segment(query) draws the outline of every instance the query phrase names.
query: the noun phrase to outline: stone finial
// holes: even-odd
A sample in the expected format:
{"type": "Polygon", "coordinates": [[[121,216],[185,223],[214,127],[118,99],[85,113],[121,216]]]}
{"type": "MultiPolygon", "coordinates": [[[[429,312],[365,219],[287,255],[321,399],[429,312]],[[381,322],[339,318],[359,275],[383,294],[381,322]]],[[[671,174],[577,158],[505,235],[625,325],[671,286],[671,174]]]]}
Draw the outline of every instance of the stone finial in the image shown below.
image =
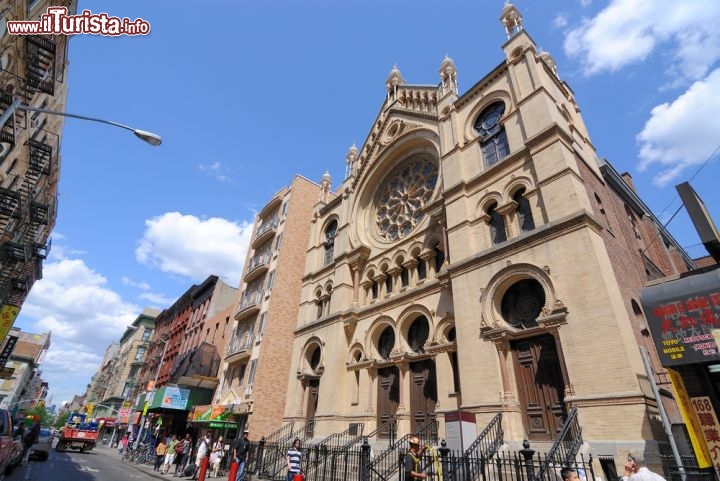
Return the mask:
{"type": "Polygon", "coordinates": [[[512,4],[507,1],[506,2],[501,13],[500,20],[505,30],[508,39],[519,32],[523,30],[522,23],[522,17],[518,9],[512,4]]]}
{"type": "Polygon", "coordinates": [[[441,81],[441,95],[452,92],[457,94],[457,70],[454,61],[447,55],[446,55],[440,67],[439,73],[441,81]]]}
{"type": "Polygon", "coordinates": [[[345,175],[346,179],[349,175],[355,175],[357,166],[356,165],[358,157],[359,151],[354,142],[349,149],[345,159],[346,161],[346,170],[345,175]]]}
{"type": "Polygon", "coordinates": [[[329,202],[329,196],[331,185],[331,177],[328,171],[323,174],[320,186],[319,201],[325,203],[329,202]]]}
{"type": "Polygon", "coordinates": [[[390,72],[386,81],[386,85],[388,98],[393,100],[397,98],[397,87],[404,84],[405,80],[397,66],[398,65],[394,65],[390,72]]]}
{"type": "Polygon", "coordinates": [[[539,54],[539,55],[541,59],[545,62],[554,74],[555,76],[559,78],[557,70],[557,65],[554,59],[550,53],[543,51],[539,54]]]}

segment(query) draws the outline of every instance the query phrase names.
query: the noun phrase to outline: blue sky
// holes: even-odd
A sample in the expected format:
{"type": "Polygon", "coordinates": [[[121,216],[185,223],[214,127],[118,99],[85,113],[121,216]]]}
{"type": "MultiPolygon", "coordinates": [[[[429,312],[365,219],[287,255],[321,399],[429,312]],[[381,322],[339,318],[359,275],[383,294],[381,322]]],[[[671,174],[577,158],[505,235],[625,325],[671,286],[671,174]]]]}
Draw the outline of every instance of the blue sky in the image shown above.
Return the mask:
{"type": "MultiPolygon", "coordinates": [[[[213,273],[238,286],[254,213],[297,173],[316,181],[328,169],[336,187],[343,178],[347,148],[364,141],[384,99],[387,74],[396,63],[408,83],[437,84],[440,64],[446,54],[455,59],[461,94],[503,60],[504,32],[498,20],[504,1],[346,0],[298,0],[189,2],[184,0],[107,2],[80,0],[78,9],[151,22],[150,35],[114,38],[80,34],[71,39],[68,111],[117,121],[162,134],[165,143],[159,148],[150,147],[123,130],[68,118],[63,137],[59,213],[43,281],[37,282],[15,324],[30,332],[53,330],[52,345],[42,370],[55,404],[82,393],[105,350],[146,305],[164,309],[193,284],[213,273]]],[[[560,77],[572,87],[599,156],[608,158],[620,171],[629,171],[642,197],[656,214],[667,220],[679,205],[673,185],[689,179],[718,146],[720,119],[720,3],[701,0],[553,0],[543,1],[517,0],[526,30],[541,48],[555,57],[560,77]]],[[[715,156],[691,182],[716,218],[720,218],[719,164],[715,156]]],[[[694,257],[704,254],[683,210],[668,227],[694,257]]]]}

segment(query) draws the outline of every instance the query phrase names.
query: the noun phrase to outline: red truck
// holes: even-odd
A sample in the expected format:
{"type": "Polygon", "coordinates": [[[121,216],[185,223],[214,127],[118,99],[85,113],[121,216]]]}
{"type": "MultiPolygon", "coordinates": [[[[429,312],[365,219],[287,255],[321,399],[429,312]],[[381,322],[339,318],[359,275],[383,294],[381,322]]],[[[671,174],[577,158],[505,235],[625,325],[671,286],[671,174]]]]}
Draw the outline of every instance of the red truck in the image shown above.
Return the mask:
{"type": "Polygon", "coordinates": [[[89,452],[96,446],[99,431],[99,427],[97,421],[86,422],[86,415],[81,413],[73,413],[68,416],[65,426],[60,429],[58,442],[56,446],[56,451],[61,452],[71,449],[78,449],[82,452],[89,452]]]}

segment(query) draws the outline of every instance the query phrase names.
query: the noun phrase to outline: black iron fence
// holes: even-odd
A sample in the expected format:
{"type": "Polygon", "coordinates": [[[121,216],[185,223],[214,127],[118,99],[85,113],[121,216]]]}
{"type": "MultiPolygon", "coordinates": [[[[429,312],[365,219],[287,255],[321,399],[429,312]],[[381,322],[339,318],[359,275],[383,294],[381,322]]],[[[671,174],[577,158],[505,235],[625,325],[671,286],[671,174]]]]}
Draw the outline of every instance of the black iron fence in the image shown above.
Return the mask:
{"type": "MultiPolygon", "coordinates": [[[[548,461],[545,454],[537,453],[528,447],[516,452],[500,451],[489,456],[452,451],[444,447],[434,447],[426,451],[421,464],[421,469],[429,473],[428,481],[561,481],[560,472],[563,467],[569,467],[577,471],[581,481],[617,481],[616,477],[593,469],[593,456],[579,456],[563,466],[548,461]]],[[[381,466],[376,463],[369,443],[366,438],[362,445],[350,449],[326,445],[322,450],[304,449],[302,465],[306,471],[306,481],[404,481],[405,475],[403,464],[405,452],[397,452],[392,456],[385,456],[381,466]],[[307,471],[306,466],[315,466],[307,471]],[[324,459],[318,463],[320,457],[324,459]]],[[[271,470],[262,457],[268,452],[277,452],[286,446],[261,441],[252,447],[247,468],[249,473],[257,474],[260,479],[281,481],[285,479],[285,468],[278,470],[274,464],[271,470]]],[[[688,481],[711,481],[713,478],[694,478],[688,477],[688,481]]]]}
{"type": "MultiPolygon", "coordinates": [[[[704,468],[699,467],[695,456],[681,456],[686,481],[718,481],[714,467],[704,468]]],[[[682,479],[678,465],[672,455],[661,455],[660,457],[664,475],[667,481],[681,481],[682,479]]]]}

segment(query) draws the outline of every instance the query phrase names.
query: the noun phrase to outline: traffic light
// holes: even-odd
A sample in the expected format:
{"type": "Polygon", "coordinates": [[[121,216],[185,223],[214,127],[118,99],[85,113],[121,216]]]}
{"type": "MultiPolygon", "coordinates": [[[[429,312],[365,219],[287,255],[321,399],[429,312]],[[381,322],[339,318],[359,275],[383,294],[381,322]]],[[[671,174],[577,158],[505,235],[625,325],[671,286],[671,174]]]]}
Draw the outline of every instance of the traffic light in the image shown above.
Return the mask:
{"type": "Polygon", "coordinates": [[[46,406],[46,401],[44,399],[40,399],[37,405],[40,408],[44,409],[46,406]]]}

